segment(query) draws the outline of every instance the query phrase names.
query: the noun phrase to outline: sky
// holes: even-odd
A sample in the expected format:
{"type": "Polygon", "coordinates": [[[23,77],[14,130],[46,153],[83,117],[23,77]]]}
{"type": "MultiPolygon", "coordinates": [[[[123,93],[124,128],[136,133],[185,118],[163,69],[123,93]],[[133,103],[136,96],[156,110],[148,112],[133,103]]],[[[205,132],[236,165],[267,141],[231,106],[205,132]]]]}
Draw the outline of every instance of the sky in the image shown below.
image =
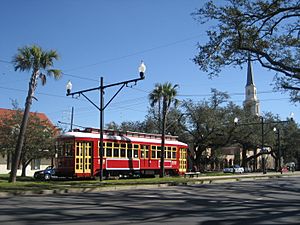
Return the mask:
{"type": "MultiPolygon", "coordinates": [[[[36,100],[32,104],[31,111],[45,113],[55,125],[61,125],[57,122],[70,123],[72,106],[74,110],[74,124],[87,127],[99,127],[99,110],[81,96],[71,97],[66,95],[66,83],[71,80],[74,92],[91,88],[99,87],[100,77],[104,77],[104,85],[139,78],[138,67],[142,59],[147,67],[145,80],[139,81],[136,85],[125,87],[107,107],[104,114],[105,124],[114,121],[119,124],[124,121],[143,121],[148,110],[149,104],[148,96],[155,84],[169,82],[179,85],[178,94],[178,100],[184,100],[191,99],[196,102],[210,97],[211,88],[226,92],[231,96],[231,101],[242,106],[244,99],[247,69],[245,64],[242,68],[229,67],[223,70],[217,78],[209,79],[206,73],[199,70],[192,60],[197,53],[197,43],[205,44],[208,39],[206,33],[212,24],[201,25],[190,15],[206,1],[192,0],[48,0],[1,0],[0,5],[0,108],[12,108],[12,100],[16,100],[23,109],[27,93],[30,73],[15,71],[12,64],[10,63],[18,48],[35,44],[39,45],[45,50],[55,49],[60,56],[59,60],[54,62],[54,67],[62,70],[63,74],[62,78],[57,81],[49,77],[45,86],[39,84],[35,93],[36,100]]],[[[272,82],[275,73],[262,68],[259,64],[253,64],[254,80],[257,89],[261,112],[271,112],[284,120],[293,112],[295,121],[299,123],[300,119],[299,105],[290,104],[288,94],[273,91],[272,82]]],[[[115,93],[119,87],[106,88],[104,97],[106,104],[115,93]]],[[[85,93],[95,104],[99,104],[99,91],[93,91],[85,93]]],[[[69,128],[67,124],[62,128],[69,128]]]]}

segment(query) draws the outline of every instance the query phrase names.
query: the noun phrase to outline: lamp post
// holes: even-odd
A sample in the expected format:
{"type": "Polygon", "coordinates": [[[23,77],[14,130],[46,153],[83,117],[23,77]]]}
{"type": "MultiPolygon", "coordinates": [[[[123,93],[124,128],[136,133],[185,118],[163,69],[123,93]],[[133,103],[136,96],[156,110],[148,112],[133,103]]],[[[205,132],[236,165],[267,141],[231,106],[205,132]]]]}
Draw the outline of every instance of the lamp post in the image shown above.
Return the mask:
{"type": "MultiPolygon", "coordinates": [[[[262,166],[263,174],[265,174],[267,173],[266,169],[266,165],[265,152],[266,152],[264,148],[264,125],[267,124],[276,124],[287,123],[294,120],[293,119],[294,113],[290,113],[289,119],[284,121],[275,121],[265,122],[264,118],[261,115],[260,118],[260,122],[248,123],[243,123],[239,124],[239,120],[236,116],[234,119],[234,123],[236,126],[239,125],[261,125],[261,148],[262,162],[262,166]]],[[[279,129],[278,131],[278,137],[279,135],[279,129]]],[[[281,151],[280,153],[279,152],[281,158],[281,151]]],[[[280,164],[281,166],[281,161],[280,164]]]]}
{"type": "Polygon", "coordinates": [[[100,134],[99,153],[100,159],[99,178],[101,182],[103,179],[103,137],[104,115],[104,111],[105,109],[112,101],[124,87],[130,83],[135,83],[135,84],[139,81],[144,79],[145,75],[146,67],[143,61],[142,61],[138,69],[140,77],[138,78],[124,81],[106,85],[104,85],[103,78],[102,76],[101,78],[99,87],[92,88],[79,91],[76,92],[72,92],[72,84],[69,80],[66,86],[67,92],[67,96],[71,95],[72,97],[75,95],[81,95],[83,96],[93,105],[100,111],[100,134]],[[107,88],[112,87],[115,86],[121,86],[118,91],[114,94],[108,102],[104,105],[104,90],[107,88]],[[99,90],[100,94],[100,108],[83,93],[93,91],[95,90],[99,90]]]}
{"type": "Polygon", "coordinates": [[[234,122],[235,126],[240,125],[256,125],[260,124],[261,126],[261,146],[262,162],[262,168],[263,174],[266,174],[266,166],[265,157],[264,153],[265,155],[264,144],[264,119],[261,115],[260,117],[260,123],[255,123],[257,122],[251,123],[247,123],[239,124],[239,120],[236,116],[234,119],[234,122]]]}
{"type": "Polygon", "coordinates": [[[263,174],[266,174],[267,173],[266,168],[265,150],[264,147],[264,119],[261,115],[260,119],[261,121],[261,144],[262,160],[262,166],[263,174]]]}
{"type": "Polygon", "coordinates": [[[279,170],[281,173],[282,175],[282,166],[281,168],[282,162],[282,158],[281,160],[282,155],[280,145],[280,129],[275,127],[274,126],[273,130],[277,136],[277,143],[278,147],[277,145],[278,159],[278,166],[279,170]]]}

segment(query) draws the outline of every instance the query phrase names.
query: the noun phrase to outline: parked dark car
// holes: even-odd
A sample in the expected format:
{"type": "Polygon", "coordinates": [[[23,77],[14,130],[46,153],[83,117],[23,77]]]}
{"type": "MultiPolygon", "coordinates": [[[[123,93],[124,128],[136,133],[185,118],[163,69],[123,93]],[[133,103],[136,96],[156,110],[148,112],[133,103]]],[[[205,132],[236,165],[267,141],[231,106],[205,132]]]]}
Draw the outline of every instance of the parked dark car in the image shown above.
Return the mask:
{"type": "Polygon", "coordinates": [[[55,174],[55,168],[52,166],[48,166],[47,168],[43,170],[37,171],[34,173],[34,178],[38,180],[43,180],[48,181],[46,180],[51,180],[52,176],[56,175],[55,174]]]}

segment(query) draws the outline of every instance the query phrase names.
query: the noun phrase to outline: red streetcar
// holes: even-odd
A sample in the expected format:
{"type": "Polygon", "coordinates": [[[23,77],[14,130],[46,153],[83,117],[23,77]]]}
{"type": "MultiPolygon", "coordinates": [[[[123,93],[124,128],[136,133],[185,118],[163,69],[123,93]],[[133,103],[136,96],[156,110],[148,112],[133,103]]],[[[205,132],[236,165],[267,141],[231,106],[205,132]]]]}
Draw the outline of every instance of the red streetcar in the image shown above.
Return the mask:
{"type": "MultiPolygon", "coordinates": [[[[124,177],[137,176],[146,176],[159,174],[160,168],[161,146],[161,135],[126,131],[125,132],[106,130],[103,133],[103,175],[107,177],[112,176],[124,177]]],[[[100,161],[99,146],[99,129],[89,128],[82,130],[75,130],[60,135],[57,139],[57,147],[56,172],[58,176],[73,177],[92,177],[99,176],[100,161]]],[[[166,174],[172,175],[185,174],[187,166],[187,144],[178,141],[176,136],[166,135],[165,142],[165,154],[164,165],[166,174]]]]}

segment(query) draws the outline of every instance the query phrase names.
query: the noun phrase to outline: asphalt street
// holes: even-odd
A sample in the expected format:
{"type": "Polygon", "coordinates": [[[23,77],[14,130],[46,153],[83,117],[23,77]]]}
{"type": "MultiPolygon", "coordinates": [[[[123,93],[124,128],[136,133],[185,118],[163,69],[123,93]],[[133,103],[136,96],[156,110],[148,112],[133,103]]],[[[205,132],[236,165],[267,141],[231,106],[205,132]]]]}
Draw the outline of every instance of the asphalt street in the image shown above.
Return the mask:
{"type": "Polygon", "coordinates": [[[262,180],[209,184],[205,184],[156,188],[112,191],[107,191],[100,193],[85,193],[57,195],[44,195],[22,196],[4,197],[0,198],[0,225],[13,224],[84,224],[157,224],[217,224],[299,224],[300,218],[300,176],[294,176],[262,180]]]}

